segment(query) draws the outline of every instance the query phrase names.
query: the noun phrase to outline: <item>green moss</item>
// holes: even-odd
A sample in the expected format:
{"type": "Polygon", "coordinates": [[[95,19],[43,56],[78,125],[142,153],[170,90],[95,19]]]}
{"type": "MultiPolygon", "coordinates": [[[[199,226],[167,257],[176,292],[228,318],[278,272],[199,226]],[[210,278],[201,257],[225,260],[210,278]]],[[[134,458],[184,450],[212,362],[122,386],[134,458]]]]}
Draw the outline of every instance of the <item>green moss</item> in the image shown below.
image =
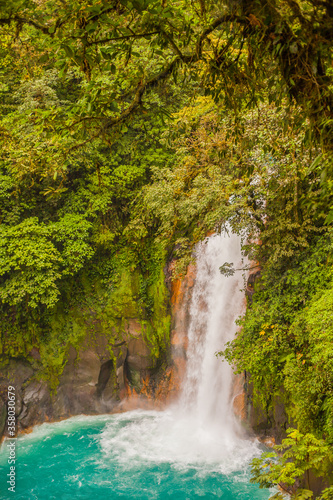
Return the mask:
{"type": "Polygon", "coordinates": [[[140,373],[138,370],[130,369],[129,369],[127,374],[128,376],[130,385],[134,388],[137,393],[140,393],[142,386],[140,377],[140,373]]]}
{"type": "Polygon", "coordinates": [[[157,358],[166,349],[169,344],[170,338],[170,334],[171,320],[168,293],[165,283],[165,278],[163,269],[160,269],[158,278],[149,288],[149,295],[153,300],[153,304],[152,315],[149,321],[144,322],[146,339],[151,349],[152,355],[157,358]]]}
{"type": "Polygon", "coordinates": [[[3,359],[22,356],[30,360],[37,369],[37,376],[49,383],[51,389],[55,391],[67,360],[69,347],[72,346],[79,352],[83,342],[95,344],[97,335],[106,338],[111,359],[117,364],[112,347],[116,344],[124,340],[124,334],[128,335],[128,320],[134,319],[140,323],[144,339],[151,350],[152,358],[159,358],[168,346],[170,332],[170,317],[168,293],[164,280],[164,255],[156,248],[151,248],[146,253],[146,267],[140,266],[140,255],[135,258],[134,254],[126,249],[123,249],[109,260],[109,267],[113,270],[108,282],[90,269],[74,280],[68,280],[62,290],[62,299],[54,308],[33,310],[16,308],[9,315],[8,310],[0,327],[1,339],[1,352],[3,359]],[[40,352],[40,362],[33,359],[29,353],[34,346],[40,352]]]}

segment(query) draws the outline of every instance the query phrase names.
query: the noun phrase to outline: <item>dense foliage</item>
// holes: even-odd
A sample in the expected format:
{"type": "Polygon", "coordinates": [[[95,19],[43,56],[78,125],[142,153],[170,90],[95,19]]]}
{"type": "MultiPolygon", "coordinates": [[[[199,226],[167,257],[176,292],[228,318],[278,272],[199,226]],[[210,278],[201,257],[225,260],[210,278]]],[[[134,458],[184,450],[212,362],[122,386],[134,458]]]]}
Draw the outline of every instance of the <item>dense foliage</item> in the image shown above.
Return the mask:
{"type": "Polygon", "coordinates": [[[237,336],[224,353],[237,370],[250,372],[256,400],[268,414],[277,397],[282,398],[294,428],[285,444],[287,451],[279,465],[271,459],[254,464],[255,480],[265,487],[282,481],[292,485],[310,469],[329,476],[333,460],[327,449],[333,443],[333,322],[332,229],[333,214],[332,171],[332,53],[333,9],[329,0],[257,0],[236,2],[136,0],[0,0],[0,236],[0,270],[1,352],[4,363],[9,357],[28,356],[34,346],[39,348],[43,368],[41,374],[55,388],[65,362],[68,343],[77,344],[94,320],[110,339],[110,346],[119,341],[125,318],[139,318],[156,357],[166,348],[170,325],[163,269],[169,259],[177,258],[176,272],[181,273],[191,258],[193,246],[213,230],[218,230],[227,222],[244,236],[244,252],[262,267],[262,274],[237,336]],[[308,458],[302,461],[303,446],[312,447],[308,458]],[[313,449],[321,462],[310,459],[313,449]]]}
{"type": "MultiPolygon", "coordinates": [[[[118,141],[109,145],[94,142],[72,154],[66,165],[66,172],[50,173],[45,162],[24,162],[27,158],[20,147],[25,149],[27,155],[36,153],[36,141],[47,150],[48,144],[43,142],[43,136],[35,135],[34,127],[20,122],[23,107],[28,110],[34,109],[37,100],[52,96],[60,102],[59,106],[63,108],[62,95],[74,95],[71,76],[62,81],[56,71],[47,71],[42,78],[17,84],[17,92],[10,113],[4,114],[3,121],[20,139],[15,150],[3,135],[4,153],[1,165],[1,230],[0,255],[1,263],[0,280],[2,352],[4,356],[28,356],[33,346],[38,347],[42,355],[43,376],[56,384],[58,375],[63,368],[69,343],[76,345],[91,328],[92,322],[97,321],[110,340],[110,346],[120,341],[124,318],[139,318],[156,357],[166,347],[169,331],[169,314],[162,270],[165,264],[165,248],[153,240],[153,233],[135,221],[134,214],[140,204],[141,190],[150,180],[152,166],[158,168],[170,161],[170,149],[159,140],[166,128],[164,120],[156,118],[155,111],[160,99],[159,94],[151,92],[150,111],[130,123],[118,141]]],[[[175,88],[169,101],[170,111],[179,107],[183,100],[175,88]]],[[[50,161],[55,160],[49,152],[50,161]]]]}

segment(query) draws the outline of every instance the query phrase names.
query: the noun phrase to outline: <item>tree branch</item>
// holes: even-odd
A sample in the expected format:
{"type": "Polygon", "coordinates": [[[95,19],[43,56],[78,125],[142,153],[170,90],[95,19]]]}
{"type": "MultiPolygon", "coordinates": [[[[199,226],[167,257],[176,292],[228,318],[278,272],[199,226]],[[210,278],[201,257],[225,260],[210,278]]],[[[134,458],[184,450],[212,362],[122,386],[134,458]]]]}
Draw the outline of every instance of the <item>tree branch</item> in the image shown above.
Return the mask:
{"type": "Polygon", "coordinates": [[[219,26],[224,23],[229,22],[236,21],[240,24],[244,24],[249,23],[247,19],[243,17],[231,14],[229,15],[225,15],[218,18],[208,27],[203,31],[199,38],[197,42],[196,49],[197,58],[201,58],[202,56],[202,48],[204,40],[206,39],[208,35],[212,32],[219,26]]]}
{"type": "Polygon", "coordinates": [[[174,51],[175,54],[178,55],[183,61],[183,55],[182,53],[174,41],[171,35],[170,35],[166,32],[163,30],[161,30],[161,32],[166,38],[169,42],[174,51]]]}
{"type": "Polygon", "coordinates": [[[10,25],[13,21],[18,23],[19,24],[24,25],[22,24],[27,24],[36,28],[37,29],[41,30],[44,34],[49,34],[49,28],[52,26],[44,26],[31,19],[29,19],[15,15],[7,18],[0,18],[0,25],[10,25]]]}
{"type": "Polygon", "coordinates": [[[112,41],[135,38],[140,38],[160,33],[160,31],[156,31],[152,32],[139,34],[126,35],[112,38],[107,38],[90,42],[87,43],[87,46],[97,45],[99,44],[106,43],[112,41]]]}

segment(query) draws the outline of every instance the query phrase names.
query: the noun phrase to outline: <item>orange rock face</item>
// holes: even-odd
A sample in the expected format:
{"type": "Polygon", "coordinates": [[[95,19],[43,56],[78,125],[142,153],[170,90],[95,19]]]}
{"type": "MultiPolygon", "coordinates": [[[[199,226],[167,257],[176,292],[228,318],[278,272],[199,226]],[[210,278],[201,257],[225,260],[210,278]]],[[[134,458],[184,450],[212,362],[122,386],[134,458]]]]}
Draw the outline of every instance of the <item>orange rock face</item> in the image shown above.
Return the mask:
{"type": "MultiPolygon", "coordinates": [[[[147,369],[146,376],[141,377],[141,389],[139,394],[126,383],[126,390],[122,391],[123,400],[121,404],[122,409],[145,408],[153,408],[162,409],[168,404],[176,400],[179,394],[181,383],[184,377],[186,368],[187,333],[189,322],[189,307],[191,296],[191,291],[194,284],[195,276],[195,265],[190,265],[185,276],[181,279],[173,280],[171,287],[172,323],[170,340],[171,348],[171,363],[158,380],[153,380],[147,369]]],[[[170,271],[173,267],[173,263],[170,263],[170,271]]]]}
{"type": "Polygon", "coordinates": [[[233,386],[233,395],[234,393],[233,402],[233,410],[235,415],[244,423],[247,419],[247,415],[246,394],[244,390],[244,379],[243,375],[235,375],[233,386]]]}
{"type": "Polygon", "coordinates": [[[242,392],[234,397],[233,404],[233,410],[236,416],[242,421],[246,421],[247,414],[246,403],[246,396],[244,392],[242,392]]]}
{"type": "Polygon", "coordinates": [[[189,311],[189,306],[191,299],[192,290],[194,285],[196,273],[195,265],[189,264],[186,275],[182,279],[178,279],[172,282],[171,294],[172,314],[171,349],[172,361],[172,365],[169,369],[168,378],[168,393],[166,393],[166,385],[161,389],[160,393],[167,403],[175,400],[179,394],[181,383],[185,375],[186,365],[186,354],[188,343],[188,339],[187,334],[190,320],[189,311]]]}

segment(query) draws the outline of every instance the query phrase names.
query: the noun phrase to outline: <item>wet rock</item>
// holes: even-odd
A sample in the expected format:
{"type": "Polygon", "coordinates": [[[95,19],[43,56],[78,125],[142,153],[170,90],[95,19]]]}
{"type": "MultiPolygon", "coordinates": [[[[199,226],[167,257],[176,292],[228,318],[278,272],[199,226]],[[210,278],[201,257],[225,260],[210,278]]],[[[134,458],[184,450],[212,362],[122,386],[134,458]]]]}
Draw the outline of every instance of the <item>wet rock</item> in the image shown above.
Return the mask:
{"type": "Polygon", "coordinates": [[[18,417],[18,421],[20,428],[28,428],[37,423],[41,423],[51,418],[53,413],[50,393],[49,388],[47,383],[43,381],[33,381],[27,385],[22,394],[22,411],[18,417]]]}
{"type": "Polygon", "coordinates": [[[39,350],[34,347],[29,353],[29,361],[25,359],[10,359],[0,369],[0,439],[5,429],[7,410],[7,385],[13,385],[16,389],[17,428],[22,429],[49,420],[56,420],[80,414],[96,414],[112,412],[122,399],[128,397],[128,381],[139,390],[151,376],[151,388],[155,391],[156,381],[155,376],[158,370],[156,359],[151,354],[151,350],[142,337],[142,326],[136,318],[119,319],[118,327],[122,328],[120,336],[118,329],[119,341],[114,344],[110,340],[116,336],[116,331],[106,333],[93,311],[91,317],[87,322],[80,344],[68,346],[65,365],[57,387],[51,389],[47,383],[39,379],[44,369],[39,350]]]}
{"type": "Polygon", "coordinates": [[[155,364],[155,360],[152,358],[150,349],[141,337],[139,338],[134,338],[129,341],[128,348],[128,352],[126,360],[128,366],[130,370],[135,371],[145,370],[147,369],[154,368],[155,364]]]}
{"type": "Polygon", "coordinates": [[[34,370],[31,365],[27,360],[23,359],[10,359],[8,363],[1,369],[1,373],[0,384],[4,383],[8,385],[12,385],[17,391],[34,375],[34,370]]]}
{"type": "Polygon", "coordinates": [[[97,351],[102,349],[100,345],[88,345],[86,342],[83,347],[77,352],[73,346],[70,347],[68,355],[68,361],[60,378],[56,396],[53,399],[55,414],[59,417],[65,417],[82,413],[91,414],[95,414],[99,412],[96,406],[96,393],[102,364],[100,358],[100,356],[103,360],[103,353],[97,351]]]}
{"type": "Polygon", "coordinates": [[[55,415],[65,417],[82,413],[87,414],[95,414],[109,412],[113,410],[119,399],[120,391],[124,390],[125,384],[123,373],[123,368],[127,353],[125,340],[114,345],[111,353],[108,338],[97,331],[95,335],[89,336],[83,341],[79,350],[71,346],[68,353],[68,360],[61,376],[54,401],[55,415]]]}
{"type": "Polygon", "coordinates": [[[111,372],[114,368],[114,363],[112,359],[110,359],[101,365],[100,371],[97,384],[96,395],[97,397],[101,397],[102,394],[105,389],[110,378],[111,372]]]}
{"type": "Polygon", "coordinates": [[[245,292],[249,305],[252,305],[253,295],[255,291],[255,285],[259,280],[261,276],[261,267],[252,262],[251,266],[252,268],[249,273],[247,281],[247,286],[245,292]]]}
{"type": "MultiPolygon", "coordinates": [[[[253,389],[250,376],[246,372],[245,381],[245,390],[247,411],[246,416],[247,422],[256,435],[263,440],[267,438],[273,438],[276,443],[280,444],[282,440],[286,437],[286,429],[292,425],[292,422],[290,422],[286,413],[284,404],[281,398],[275,398],[271,407],[267,410],[263,408],[258,404],[255,405],[253,401],[253,389]]],[[[279,391],[283,394],[283,388],[279,391]]]]}
{"type": "Polygon", "coordinates": [[[124,338],[127,342],[128,343],[131,338],[134,337],[140,337],[142,333],[142,327],[140,323],[140,322],[135,319],[129,319],[126,326],[124,335],[123,336],[124,338]]]}
{"type": "Polygon", "coordinates": [[[9,359],[2,367],[0,371],[0,439],[6,432],[7,413],[8,391],[8,387],[14,387],[13,393],[15,393],[15,413],[17,418],[16,421],[16,429],[19,430],[20,426],[19,420],[23,407],[23,391],[26,386],[33,377],[34,371],[30,363],[24,359],[9,359]]]}
{"type": "Polygon", "coordinates": [[[96,387],[98,383],[98,379],[100,371],[101,366],[101,362],[96,352],[92,349],[88,350],[80,350],[77,361],[75,364],[73,374],[72,384],[78,387],[82,386],[89,387],[96,387]]]}
{"type": "Polygon", "coordinates": [[[127,365],[126,368],[126,377],[131,387],[135,390],[136,394],[140,393],[143,387],[140,371],[136,369],[134,369],[127,365]]]}

